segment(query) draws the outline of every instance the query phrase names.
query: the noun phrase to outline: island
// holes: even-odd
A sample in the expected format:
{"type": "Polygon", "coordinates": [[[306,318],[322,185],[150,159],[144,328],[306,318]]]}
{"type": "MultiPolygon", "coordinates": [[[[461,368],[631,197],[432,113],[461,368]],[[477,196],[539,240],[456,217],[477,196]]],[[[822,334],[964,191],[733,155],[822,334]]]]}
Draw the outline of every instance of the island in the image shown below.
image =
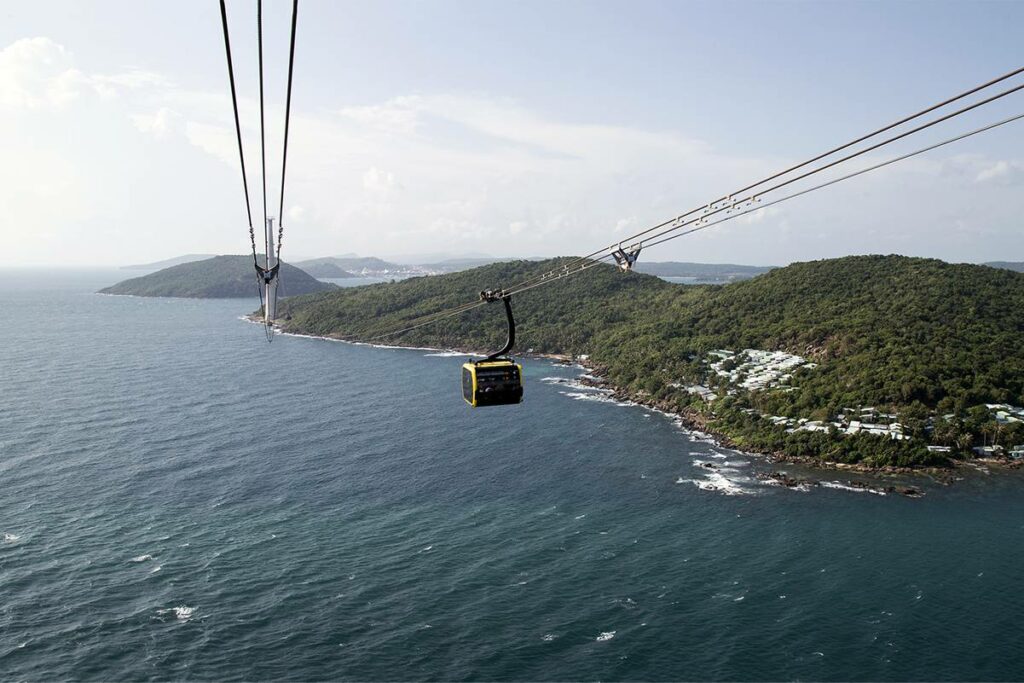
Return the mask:
{"type": "MultiPolygon", "coordinates": [[[[682,416],[688,425],[717,435],[726,445],[791,461],[869,469],[941,466],[977,457],[1024,458],[1024,329],[1024,274],[982,266],[899,256],[856,256],[794,264],[733,284],[681,286],[642,273],[623,273],[601,264],[578,276],[515,296],[519,352],[554,354],[580,359],[617,396],[682,416]]],[[[496,263],[467,271],[297,297],[281,304],[279,322],[285,331],[361,342],[399,328],[412,319],[466,302],[481,290],[504,287],[559,267],[569,259],[496,263]]],[[[480,352],[500,347],[506,330],[499,307],[483,306],[390,339],[386,343],[480,352]]]]}
{"type": "MultiPolygon", "coordinates": [[[[101,290],[101,294],[127,295],[149,297],[214,298],[252,298],[258,295],[256,278],[251,255],[221,255],[212,258],[178,264],[147,275],[126,280],[101,290]]],[[[319,281],[300,269],[287,263],[281,263],[279,296],[284,297],[336,290],[336,285],[319,281]]]]}
{"type": "Polygon", "coordinates": [[[298,262],[296,266],[314,278],[323,279],[347,279],[361,277],[344,269],[330,258],[324,258],[298,262]]]}

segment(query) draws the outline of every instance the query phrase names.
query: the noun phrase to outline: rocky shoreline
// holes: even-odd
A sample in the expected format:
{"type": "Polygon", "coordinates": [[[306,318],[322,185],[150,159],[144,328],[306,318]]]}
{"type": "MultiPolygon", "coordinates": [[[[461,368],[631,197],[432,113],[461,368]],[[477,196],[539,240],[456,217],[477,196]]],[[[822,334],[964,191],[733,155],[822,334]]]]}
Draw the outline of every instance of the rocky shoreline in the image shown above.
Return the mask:
{"type": "MultiPolygon", "coordinates": [[[[604,369],[598,366],[588,366],[580,363],[586,370],[588,376],[580,378],[580,382],[596,388],[604,388],[613,391],[610,397],[616,400],[633,403],[677,417],[685,428],[709,435],[717,445],[744,453],[761,456],[770,464],[790,464],[821,471],[840,471],[877,476],[890,476],[903,475],[929,478],[936,483],[948,486],[958,480],[957,472],[964,468],[978,469],[970,465],[954,461],[948,467],[923,467],[919,468],[888,466],[877,467],[862,464],[825,461],[809,456],[792,456],[776,451],[740,447],[727,436],[710,427],[705,416],[693,409],[680,409],[670,402],[656,399],[618,387],[607,381],[604,369]]],[[[867,490],[877,493],[896,493],[910,497],[920,497],[925,494],[919,487],[900,485],[874,485],[855,478],[846,482],[849,487],[867,490]]],[[[806,486],[820,486],[821,482],[808,478],[793,478],[784,472],[777,471],[759,476],[787,487],[806,486]]],[[[1000,469],[1024,469],[1023,462],[984,459],[984,466],[1000,469]]]]}
{"type": "MultiPolygon", "coordinates": [[[[562,365],[582,367],[586,373],[577,380],[582,384],[611,391],[609,398],[642,406],[678,418],[682,426],[688,430],[708,435],[716,445],[747,454],[761,456],[770,464],[790,464],[821,471],[840,471],[877,476],[925,476],[937,483],[948,486],[960,478],[955,475],[959,469],[971,466],[954,462],[950,466],[918,468],[887,466],[879,467],[857,464],[823,461],[817,458],[800,456],[794,457],[780,452],[739,446],[727,436],[710,427],[704,415],[692,409],[679,409],[676,405],[618,387],[608,382],[605,368],[589,363],[584,359],[562,354],[527,352],[515,354],[521,357],[556,361],[562,365]]],[[[854,478],[846,482],[849,487],[880,493],[896,493],[910,497],[921,497],[925,493],[918,487],[899,485],[874,485],[854,478]]],[[[758,476],[788,487],[822,485],[820,481],[808,478],[794,478],[785,473],[776,471],[758,476]]],[[[460,347],[442,349],[394,344],[388,346],[439,352],[462,353],[479,356],[487,355],[476,350],[460,347]]],[[[314,335],[288,330],[287,334],[329,339],[349,343],[373,345],[369,343],[333,335],[314,335]]],[[[1017,469],[1024,467],[1024,463],[985,460],[984,464],[994,468],[1017,469]]],[[[251,316],[247,316],[251,322],[260,322],[251,316]]]]}

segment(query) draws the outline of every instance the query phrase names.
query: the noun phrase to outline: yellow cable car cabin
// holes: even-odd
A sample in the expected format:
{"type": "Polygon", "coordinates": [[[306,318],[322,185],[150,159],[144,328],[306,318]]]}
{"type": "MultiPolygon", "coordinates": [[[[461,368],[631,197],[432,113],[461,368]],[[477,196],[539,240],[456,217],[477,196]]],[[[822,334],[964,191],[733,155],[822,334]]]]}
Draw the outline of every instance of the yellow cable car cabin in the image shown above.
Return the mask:
{"type": "Polygon", "coordinates": [[[519,404],[523,399],[522,367],[509,358],[496,358],[468,362],[463,365],[462,378],[464,400],[474,407],[519,404]]]}
{"type": "Polygon", "coordinates": [[[486,290],[480,293],[481,301],[490,302],[503,301],[508,324],[508,340],[502,349],[483,359],[464,363],[462,373],[463,396],[465,401],[473,407],[519,404],[523,399],[522,367],[505,354],[509,353],[515,344],[515,323],[512,312],[509,294],[501,290],[496,291],[486,290]]]}

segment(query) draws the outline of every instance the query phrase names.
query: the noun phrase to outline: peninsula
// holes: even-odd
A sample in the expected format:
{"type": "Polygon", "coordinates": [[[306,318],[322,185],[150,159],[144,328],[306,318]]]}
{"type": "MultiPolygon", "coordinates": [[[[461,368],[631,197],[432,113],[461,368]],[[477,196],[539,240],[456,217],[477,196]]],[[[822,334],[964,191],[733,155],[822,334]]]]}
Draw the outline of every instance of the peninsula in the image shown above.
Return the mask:
{"type": "MultiPolygon", "coordinates": [[[[683,286],[638,273],[623,274],[608,266],[596,266],[583,275],[527,292],[515,300],[520,351],[582,357],[619,395],[681,415],[692,425],[710,431],[737,448],[798,460],[877,467],[939,466],[979,456],[1024,457],[1024,451],[1024,309],[1024,274],[981,266],[898,256],[856,256],[789,265],[734,284],[683,286]]],[[[564,259],[541,262],[512,261],[455,273],[297,297],[281,304],[281,322],[285,331],[359,341],[402,327],[406,321],[465,302],[482,289],[502,287],[558,267],[564,259]]],[[[498,348],[504,335],[503,316],[494,307],[481,307],[412,331],[388,343],[470,350],[498,348]]]]}

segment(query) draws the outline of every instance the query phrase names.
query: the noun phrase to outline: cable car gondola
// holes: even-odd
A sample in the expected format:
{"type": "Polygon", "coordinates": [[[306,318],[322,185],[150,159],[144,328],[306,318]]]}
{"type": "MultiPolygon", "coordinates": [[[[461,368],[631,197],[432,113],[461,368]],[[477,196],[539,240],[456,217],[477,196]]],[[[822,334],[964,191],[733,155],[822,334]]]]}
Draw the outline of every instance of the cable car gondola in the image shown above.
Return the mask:
{"type": "Polygon", "coordinates": [[[462,366],[462,378],[463,398],[471,407],[476,407],[519,404],[523,399],[522,366],[506,355],[513,347],[515,340],[515,326],[510,301],[510,296],[502,291],[495,292],[489,290],[479,293],[482,301],[496,301],[501,300],[504,304],[508,322],[508,339],[503,349],[480,360],[470,361],[462,366]]]}

